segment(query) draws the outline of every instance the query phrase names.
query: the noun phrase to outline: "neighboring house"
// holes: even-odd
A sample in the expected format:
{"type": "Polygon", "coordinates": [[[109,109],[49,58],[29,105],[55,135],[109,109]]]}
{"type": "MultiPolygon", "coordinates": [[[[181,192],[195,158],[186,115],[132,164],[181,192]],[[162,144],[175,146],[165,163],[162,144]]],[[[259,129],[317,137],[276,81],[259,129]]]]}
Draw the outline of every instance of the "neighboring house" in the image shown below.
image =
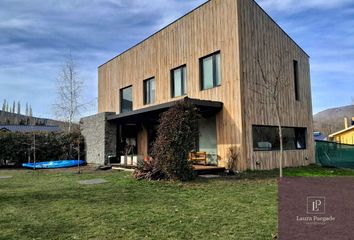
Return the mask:
{"type": "Polygon", "coordinates": [[[0,125],[0,132],[20,132],[24,133],[33,132],[58,132],[62,131],[60,127],[56,126],[37,126],[19,125],[0,125]]]}
{"type": "Polygon", "coordinates": [[[351,124],[349,126],[348,121],[348,120],[349,119],[345,118],[345,128],[342,130],[335,133],[329,135],[330,140],[338,143],[345,144],[350,144],[354,145],[354,116],[351,120],[351,124]]]}
{"type": "Polygon", "coordinates": [[[317,141],[326,141],[327,139],[327,137],[320,132],[314,132],[313,137],[314,135],[314,140],[317,141]]]}
{"type": "Polygon", "coordinates": [[[281,93],[282,97],[280,107],[284,138],[284,166],[299,166],[314,163],[314,149],[310,79],[309,56],[252,0],[210,0],[128,50],[115,57],[99,67],[98,94],[99,114],[82,119],[83,132],[87,145],[87,162],[101,164],[112,154],[123,155],[127,143],[133,146],[133,154],[140,156],[147,156],[155,137],[159,114],[172,106],[176,101],[188,96],[195,105],[200,108],[203,118],[200,123],[199,151],[204,151],[208,153],[210,163],[226,166],[229,156],[229,148],[236,146],[240,148],[240,158],[237,169],[271,169],[279,167],[279,138],[277,132],[277,120],[274,113],[274,106],[270,104],[263,104],[260,96],[262,81],[260,68],[256,59],[261,59],[267,78],[274,78],[277,70],[275,64],[281,65],[281,76],[286,86],[281,93]]]}

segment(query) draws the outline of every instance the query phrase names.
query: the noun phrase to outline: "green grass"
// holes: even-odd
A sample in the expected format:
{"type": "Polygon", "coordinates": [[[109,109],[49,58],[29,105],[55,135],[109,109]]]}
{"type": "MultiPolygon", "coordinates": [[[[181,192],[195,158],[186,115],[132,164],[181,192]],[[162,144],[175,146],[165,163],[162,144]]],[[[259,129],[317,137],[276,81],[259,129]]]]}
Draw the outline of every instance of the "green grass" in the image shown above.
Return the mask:
{"type": "MultiPolygon", "coordinates": [[[[271,239],[277,231],[277,171],[246,172],[237,177],[208,180],[199,179],[190,183],[134,181],[129,174],[120,172],[94,172],[78,175],[71,172],[48,173],[41,171],[10,171],[0,170],[0,175],[13,175],[12,179],[0,179],[0,239],[133,239],[271,239]],[[78,184],[78,180],[100,178],[108,180],[106,184],[87,186],[78,184]]],[[[312,167],[285,169],[285,176],[330,176],[339,175],[343,176],[354,175],[354,171],[348,170],[327,169],[311,166],[312,167]]]]}

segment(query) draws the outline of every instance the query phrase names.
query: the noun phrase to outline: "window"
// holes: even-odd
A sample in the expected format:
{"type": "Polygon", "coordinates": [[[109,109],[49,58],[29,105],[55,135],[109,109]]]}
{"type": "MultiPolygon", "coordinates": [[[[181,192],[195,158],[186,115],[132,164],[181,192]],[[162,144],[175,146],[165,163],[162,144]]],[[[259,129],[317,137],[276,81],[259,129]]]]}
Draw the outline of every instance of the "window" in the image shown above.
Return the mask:
{"type": "Polygon", "coordinates": [[[186,66],[183,66],[172,70],[171,73],[171,80],[172,78],[171,87],[172,97],[177,97],[181,96],[186,95],[186,66]]]}
{"type": "Polygon", "coordinates": [[[144,104],[151,104],[155,102],[155,78],[150,78],[152,79],[145,80],[143,84],[144,84],[144,104]]]}
{"type": "MultiPolygon", "coordinates": [[[[278,127],[274,126],[253,126],[253,144],[254,150],[259,151],[265,151],[280,150],[280,144],[278,132],[278,127]]],[[[306,142],[307,128],[282,127],[283,139],[283,150],[289,150],[306,149],[306,142]]]]}
{"type": "Polygon", "coordinates": [[[298,61],[294,60],[293,63],[294,78],[294,82],[295,96],[296,101],[299,101],[300,100],[299,91],[299,75],[298,77],[299,72],[298,65],[298,61]]]}
{"type": "Polygon", "coordinates": [[[128,112],[133,110],[133,106],[132,91],[132,86],[131,86],[124,88],[120,90],[120,111],[121,113],[128,112]]]}
{"type": "Polygon", "coordinates": [[[200,60],[201,85],[201,89],[204,90],[212,88],[221,85],[221,67],[220,52],[219,52],[208,56],[201,59],[200,60]]]}

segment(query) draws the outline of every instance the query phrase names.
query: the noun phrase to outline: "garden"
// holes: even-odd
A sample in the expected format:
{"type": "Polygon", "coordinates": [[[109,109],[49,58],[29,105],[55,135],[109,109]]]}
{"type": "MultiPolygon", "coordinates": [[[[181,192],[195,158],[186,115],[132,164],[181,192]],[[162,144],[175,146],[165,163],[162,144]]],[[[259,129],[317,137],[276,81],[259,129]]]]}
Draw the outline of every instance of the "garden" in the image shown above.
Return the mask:
{"type": "MultiPolygon", "coordinates": [[[[277,188],[279,170],[263,171],[247,171],[230,175],[221,175],[210,178],[195,177],[188,155],[195,146],[198,133],[197,123],[199,115],[196,109],[187,103],[177,105],[161,115],[158,134],[151,152],[152,157],[147,161],[141,162],[133,173],[124,171],[110,170],[102,171],[90,166],[83,167],[78,175],[78,168],[31,170],[14,168],[0,170],[0,239],[142,239],[275,239],[277,235],[277,188]]],[[[84,156],[83,140],[80,133],[70,134],[38,134],[0,133],[0,159],[15,162],[17,166],[33,157],[39,160],[56,159],[70,159],[84,156]]],[[[284,176],[354,176],[353,170],[320,167],[315,164],[305,167],[284,169],[284,176]]],[[[237,166],[233,161],[230,168],[237,166]]]]}
{"type": "MultiPolygon", "coordinates": [[[[82,174],[76,174],[77,168],[58,171],[50,170],[0,170],[0,176],[11,176],[11,178],[0,178],[0,239],[137,239],[273,239],[277,232],[277,170],[269,171],[245,172],[232,177],[223,177],[215,179],[206,179],[198,178],[190,182],[170,181],[138,181],[133,178],[131,173],[121,172],[112,170],[101,172],[85,167],[82,174]],[[106,183],[94,185],[81,185],[78,181],[97,178],[104,179],[106,183]]],[[[314,165],[307,167],[284,169],[284,176],[354,176],[354,171],[329,168],[322,168],[314,165]]]]}

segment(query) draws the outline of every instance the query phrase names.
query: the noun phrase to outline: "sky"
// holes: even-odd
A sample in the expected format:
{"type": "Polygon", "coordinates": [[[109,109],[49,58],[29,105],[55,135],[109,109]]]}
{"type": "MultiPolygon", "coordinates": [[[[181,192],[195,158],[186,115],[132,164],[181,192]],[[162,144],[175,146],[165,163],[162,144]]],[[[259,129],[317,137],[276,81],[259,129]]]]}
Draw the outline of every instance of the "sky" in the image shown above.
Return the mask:
{"type": "MultiPolygon", "coordinates": [[[[5,98],[10,102],[20,101],[23,107],[27,101],[32,105],[34,115],[41,117],[54,117],[53,106],[56,102],[56,84],[60,69],[67,56],[71,53],[76,62],[80,78],[84,84],[83,102],[90,103],[88,108],[81,114],[86,115],[97,112],[97,67],[111,58],[129,48],[196,7],[205,2],[204,0],[62,0],[0,0],[0,105],[5,98]]],[[[313,109],[314,113],[333,107],[349,105],[354,94],[354,0],[347,0],[256,0],[267,12],[310,56],[313,109]]]]}

